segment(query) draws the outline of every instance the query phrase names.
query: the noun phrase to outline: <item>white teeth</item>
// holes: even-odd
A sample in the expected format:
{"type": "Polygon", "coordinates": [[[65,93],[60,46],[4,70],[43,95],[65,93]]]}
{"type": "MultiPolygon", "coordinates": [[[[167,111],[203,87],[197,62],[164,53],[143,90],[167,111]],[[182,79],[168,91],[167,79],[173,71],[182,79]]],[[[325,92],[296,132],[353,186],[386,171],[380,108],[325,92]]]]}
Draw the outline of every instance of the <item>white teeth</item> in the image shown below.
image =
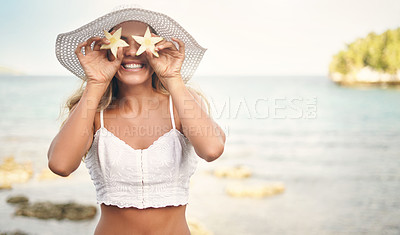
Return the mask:
{"type": "Polygon", "coordinates": [[[125,64],[124,67],[130,69],[138,68],[142,68],[143,66],[143,64],[125,64]]]}

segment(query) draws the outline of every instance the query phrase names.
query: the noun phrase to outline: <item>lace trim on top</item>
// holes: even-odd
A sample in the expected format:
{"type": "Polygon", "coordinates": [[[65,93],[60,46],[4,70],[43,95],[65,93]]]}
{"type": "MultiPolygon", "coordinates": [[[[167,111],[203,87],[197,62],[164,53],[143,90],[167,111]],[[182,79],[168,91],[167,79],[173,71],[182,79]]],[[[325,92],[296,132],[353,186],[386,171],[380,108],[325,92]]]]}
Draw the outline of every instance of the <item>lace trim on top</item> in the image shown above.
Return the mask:
{"type": "Polygon", "coordinates": [[[92,145],[85,160],[85,163],[96,189],[97,204],[115,205],[121,208],[130,207],[135,207],[141,209],[152,207],[156,208],[170,206],[176,206],[188,204],[190,178],[194,173],[197,167],[198,159],[190,142],[180,131],[176,129],[173,114],[172,98],[169,97],[171,119],[173,128],[169,131],[161,136],[156,140],[146,149],[134,149],[124,141],[116,136],[104,127],[103,110],[100,113],[100,117],[101,127],[96,131],[92,145]]]}

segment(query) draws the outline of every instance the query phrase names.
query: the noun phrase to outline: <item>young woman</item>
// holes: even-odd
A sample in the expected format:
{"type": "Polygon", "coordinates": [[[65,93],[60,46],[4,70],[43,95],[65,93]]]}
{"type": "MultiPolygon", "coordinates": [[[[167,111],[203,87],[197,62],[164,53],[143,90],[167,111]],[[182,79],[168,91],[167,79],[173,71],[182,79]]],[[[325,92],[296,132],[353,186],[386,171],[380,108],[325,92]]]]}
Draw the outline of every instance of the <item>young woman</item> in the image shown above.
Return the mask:
{"type": "MultiPolygon", "coordinates": [[[[48,152],[49,168],[55,173],[62,176],[68,176],[78,168],[83,157],[96,189],[97,203],[101,205],[101,217],[95,231],[95,235],[161,234],[186,235],[191,234],[184,216],[189,195],[189,181],[196,168],[198,159],[201,158],[208,162],[215,160],[223,153],[225,142],[225,135],[221,128],[210,117],[200,95],[193,89],[185,85],[201,58],[202,53],[190,54],[190,49],[185,48],[185,43],[173,29],[165,30],[166,19],[177,29],[184,30],[175,21],[162,14],[138,8],[128,8],[108,14],[85,26],[97,28],[92,31],[82,28],[74,31],[70,36],[77,40],[83,37],[89,38],[73,48],[80,65],[76,66],[72,63],[71,46],[64,35],[59,35],[56,46],[57,57],[63,65],[75,74],[80,75],[84,72],[85,86],[68,101],[69,115],[51,144],[48,152]],[[108,50],[100,49],[101,45],[109,45],[111,41],[88,32],[100,32],[104,22],[117,22],[108,30],[113,35],[118,29],[122,29],[121,38],[130,46],[118,47],[117,58],[108,50]],[[157,57],[148,49],[137,57],[136,54],[140,45],[131,36],[144,36],[147,27],[151,28],[152,36],[161,36],[165,39],[156,44],[157,57]],[[179,49],[170,41],[166,40],[169,34],[178,35],[170,38],[178,45],[179,49]],[[157,28],[165,34],[157,34],[157,28]]],[[[188,41],[191,36],[185,32],[183,39],[188,41]]]]}

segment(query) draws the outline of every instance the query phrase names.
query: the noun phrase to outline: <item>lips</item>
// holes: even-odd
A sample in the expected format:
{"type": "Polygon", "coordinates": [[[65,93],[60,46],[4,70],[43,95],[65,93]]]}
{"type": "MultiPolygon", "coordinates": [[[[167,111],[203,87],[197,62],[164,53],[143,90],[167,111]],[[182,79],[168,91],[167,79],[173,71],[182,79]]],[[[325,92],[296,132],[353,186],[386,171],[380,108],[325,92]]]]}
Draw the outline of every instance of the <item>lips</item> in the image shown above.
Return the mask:
{"type": "Polygon", "coordinates": [[[141,68],[145,65],[143,64],[123,64],[123,67],[127,69],[141,68]]]}
{"type": "Polygon", "coordinates": [[[122,63],[121,66],[124,69],[122,70],[129,71],[138,71],[146,67],[146,64],[140,61],[126,61],[122,63]]]}

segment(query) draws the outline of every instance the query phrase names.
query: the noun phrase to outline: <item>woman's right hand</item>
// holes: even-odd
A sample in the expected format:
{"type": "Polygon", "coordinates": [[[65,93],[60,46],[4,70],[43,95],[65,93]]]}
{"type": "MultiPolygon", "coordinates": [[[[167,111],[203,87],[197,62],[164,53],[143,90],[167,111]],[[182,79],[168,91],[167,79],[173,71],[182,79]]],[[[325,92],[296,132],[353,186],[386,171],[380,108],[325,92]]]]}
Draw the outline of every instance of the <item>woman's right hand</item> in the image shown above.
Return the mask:
{"type": "Polygon", "coordinates": [[[76,49],[75,52],[82,67],[85,72],[87,79],[87,83],[107,87],[114,76],[120,67],[123,57],[123,48],[118,48],[117,55],[118,58],[116,58],[110,53],[112,59],[110,61],[107,56],[107,50],[100,50],[101,45],[110,43],[107,38],[93,37],[86,41],[79,44],[76,49]],[[83,45],[85,48],[85,56],[82,52],[82,49],[83,45]],[[95,41],[94,46],[92,51],[91,44],[95,41]]]}

